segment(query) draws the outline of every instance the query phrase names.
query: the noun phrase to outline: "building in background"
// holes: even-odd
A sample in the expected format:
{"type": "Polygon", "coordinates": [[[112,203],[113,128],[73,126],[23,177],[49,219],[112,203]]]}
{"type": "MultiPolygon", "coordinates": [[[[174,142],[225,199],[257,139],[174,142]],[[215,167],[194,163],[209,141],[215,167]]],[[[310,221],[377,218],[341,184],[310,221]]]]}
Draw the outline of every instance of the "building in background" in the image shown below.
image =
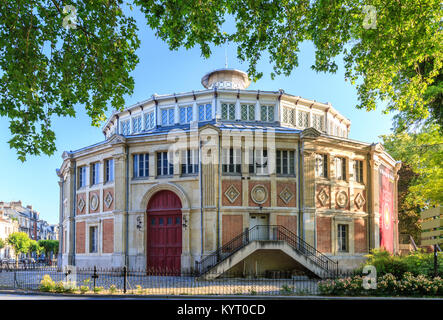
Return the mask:
{"type": "Polygon", "coordinates": [[[4,215],[17,221],[18,227],[18,232],[23,232],[28,234],[29,238],[36,241],[44,239],[51,239],[57,236],[58,231],[54,228],[49,225],[45,220],[40,219],[40,214],[29,205],[23,206],[21,201],[11,202],[0,202],[0,209],[4,214],[4,215]]]}
{"type": "Polygon", "coordinates": [[[169,95],[155,95],[122,111],[113,113],[103,129],[105,140],[78,150],[63,153],[63,162],[57,173],[60,179],[60,249],[63,265],[142,268],[153,269],[157,268],[186,272],[196,269],[201,272],[234,270],[262,274],[269,270],[294,270],[318,273],[338,263],[340,269],[356,268],[372,248],[383,246],[392,252],[398,252],[397,185],[399,164],[379,145],[349,139],[351,122],[329,103],[323,103],[278,91],[247,90],[249,79],[243,71],[221,68],[202,77],[203,90],[169,95]]]}
{"type": "Polygon", "coordinates": [[[0,259],[8,259],[13,257],[14,255],[9,245],[6,243],[6,241],[10,234],[11,234],[18,231],[19,227],[18,221],[14,218],[8,215],[3,208],[2,209],[0,205],[0,239],[2,239],[5,243],[5,247],[1,249],[0,250],[0,259]]]}

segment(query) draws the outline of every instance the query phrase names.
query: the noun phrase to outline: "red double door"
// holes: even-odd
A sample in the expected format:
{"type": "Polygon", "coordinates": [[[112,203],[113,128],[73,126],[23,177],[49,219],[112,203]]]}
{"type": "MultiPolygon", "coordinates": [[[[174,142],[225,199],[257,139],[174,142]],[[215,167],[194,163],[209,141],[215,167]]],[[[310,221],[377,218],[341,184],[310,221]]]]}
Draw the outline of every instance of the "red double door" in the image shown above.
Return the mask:
{"type": "Polygon", "coordinates": [[[166,271],[176,273],[180,273],[181,267],[182,239],[182,225],[181,202],[178,196],[174,192],[167,190],[156,192],[149,202],[147,210],[147,266],[148,270],[153,270],[166,271]]]}

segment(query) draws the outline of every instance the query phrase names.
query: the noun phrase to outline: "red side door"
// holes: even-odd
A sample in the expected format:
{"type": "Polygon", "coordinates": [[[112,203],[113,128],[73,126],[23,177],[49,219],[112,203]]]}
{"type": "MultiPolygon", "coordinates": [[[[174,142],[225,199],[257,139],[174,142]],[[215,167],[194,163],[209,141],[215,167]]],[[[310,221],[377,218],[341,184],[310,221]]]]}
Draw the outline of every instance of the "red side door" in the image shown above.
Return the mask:
{"type": "Polygon", "coordinates": [[[181,267],[182,239],[181,202],[176,194],[167,190],[157,192],[152,198],[148,204],[147,215],[148,220],[147,223],[148,228],[147,241],[147,266],[148,270],[155,270],[172,272],[176,273],[180,273],[181,267]]]}

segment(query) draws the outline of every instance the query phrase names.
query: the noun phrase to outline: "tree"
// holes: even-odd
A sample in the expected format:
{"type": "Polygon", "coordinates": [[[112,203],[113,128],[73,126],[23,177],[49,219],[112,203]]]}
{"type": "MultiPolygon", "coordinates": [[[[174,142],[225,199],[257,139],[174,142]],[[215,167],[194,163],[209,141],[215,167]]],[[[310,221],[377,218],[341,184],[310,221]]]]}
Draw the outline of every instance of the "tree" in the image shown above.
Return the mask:
{"type": "Polygon", "coordinates": [[[40,255],[43,250],[43,249],[38,242],[34,240],[30,240],[30,244],[29,249],[30,252],[35,252],[37,257],[40,255]]]}
{"type": "Polygon", "coordinates": [[[9,141],[10,147],[17,150],[19,159],[24,161],[27,155],[52,154],[55,150],[55,134],[51,128],[51,119],[55,116],[66,116],[75,117],[74,105],[79,104],[84,105],[93,125],[98,125],[104,118],[109,104],[118,109],[124,106],[124,95],[132,93],[134,82],[130,74],[135,67],[138,61],[135,51],[139,46],[134,19],[123,14],[121,0],[113,1],[69,1],[73,7],[65,6],[58,0],[34,0],[18,1],[0,0],[0,116],[9,117],[12,137],[9,141]]]}
{"type": "MultiPolygon", "coordinates": [[[[298,54],[301,42],[312,41],[315,48],[315,60],[311,68],[320,72],[337,72],[337,58],[344,57],[345,79],[356,86],[360,102],[358,108],[373,110],[378,100],[388,101],[386,111],[398,110],[408,120],[415,122],[435,115],[431,106],[437,93],[428,87],[442,88],[437,76],[441,74],[443,55],[443,36],[440,23],[442,11],[439,0],[405,0],[401,1],[379,0],[364,1],[350,0],[281,0],[267,1],[221,0],[217,1],[133,0],[146,16],[148,26],[174,50],[199,46],[203,57],[211,56],[211,46],[231,42],[237,45],[237,58],[249,64],[248,72],[254,82],[263,75],[256,66],[266,52],[273,67],[272,77],[280,74],[289,75],[298,64],[298,54]],[[235,20],[235,29],[230,33],[222,30],[227,19],[235,20]]],[[[71,19],[72,11],[57,0],[40,0],[14,1],[0,0],[0,115],[10,118],[11,147],[17,149],[19,159],[24,161],[28,154],[53,154],[55,134],[51,129],[51,116],[75,116],[74,104],[83,104],[96,127],[104,118],[108,105],[120,110],[124,104],[124,95],[132,93],[134,82],[130,74],[138,62],[135,50],[140,46],[134,19],[124,14],[127,4],[122,1],[70,1],[76,9],[77,19],[71,19]],[[64,29],[63,23],[76,28],[64,29]]]]}
{"type": "MultiPolygon", "coordinates": [[[[170,49],[175,50],[181,47],[189,48],[199,45],[203,56],[208,57],[211,53],[209,44],[219,45],[229,40],[238,46],[236,57],[249,63],[249,73],[255,81],[263,75],[255,68],[263,53],[267,52],[274,71],[271,76],[282,74],[289,75],[298,64],[297,56],[300,42],[312,41],[315,47],[315,61],[311,68],[320,72],[336,72],[338,67],[336,62],[338,57],[343,57],[345,65],[345,79],[356,85],[360,102],[357,107],[367,110],[374,110],[378,99],[389,102],[385,111],[398,110],[409,121],[416,122],[430,117],[430,105],[435,99],[436,92],[428,89],[441,73],[443,61],[443,35],[441,27],[442,10],[440,0],[406,0],[402,1],[378,0],[365,1],[347,0],[292,1],[288,0],[260,1],[220,0],[215,4],[211,1],[188,2],[171,0],[156,1],[134,0],[145,14],[149,26],[157,31],[157,35],[169,44],[170,49]],[[236,24],[233,33],[222,32],[226,16],[234,17],[236,24]]],[[[436,87],[442,87],[440,82],[436,87]]]]}
{"type": "Polygon", "coordinates": [[[399,234],[407,234],[412,236],[418,245],[420,242],[420,234],[421,230],[420,221],[420,210],[423,206],[421,199],[410,192],[409,188],[418,176],[412,169],[410,165],[403,163],[398,173],[399,177],[398,186],[398,200],[399,234]],[[406,199],[409,197],[408,202],[406,199]]]}
{"type": "Polygon", "coordinates": [[[4,240],[0,238],[0,249],[3,249],[4,248],[6,244],[4,240]]]}
{"type": "Polygon", "coordinates": [[[396,160],[400,160],[408,165],[416,175],[412,179],[408,189],[409,193],[404,200],[411,205],[418,205],[422,208],[443,203],[443,173],[443,135],[438,125],[434,124],[424,126],[420,132],[416,133],[401,132],[388,135],[382,135],[383,144],[387,152],[391,154],[396,160]]]}
{"type": "Polygon", "coordinates": [[[7,240],[8,244],[12,247],[15,253],[16,257],[16,266],[18,269],[18,264],[19,254],[21,253],[25,254],[28,253],[31,245],[31,241],[27,234],[23,232],[17,232],[10,234],[7,240]]]}
{"type": "Polygon", "coordinates": [[[52,254],[56,254],[55,255],[58,253],[59,245],[59,241],[55,240],[39,240],[38,242],[41,247],[42,247],[46,257],[49,259],[49,263],[52,259],[52,254]]]}

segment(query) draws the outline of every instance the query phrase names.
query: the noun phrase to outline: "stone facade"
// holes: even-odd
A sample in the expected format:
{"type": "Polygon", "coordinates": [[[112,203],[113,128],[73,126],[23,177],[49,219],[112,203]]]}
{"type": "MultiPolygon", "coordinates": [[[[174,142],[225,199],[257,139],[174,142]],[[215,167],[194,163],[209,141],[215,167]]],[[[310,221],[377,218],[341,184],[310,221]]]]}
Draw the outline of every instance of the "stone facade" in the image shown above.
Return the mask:
{"type": "MultiPolygon", "coordinates": [[[[192,270],[194,264],[251,226],[251,214],[266,215],[266,224],[283,226],[320,251],[339,261],[339,265],[345,268],[358,265],[371,248],[377,248],[380,244],[379,186],[378,175],[379,165],[393,169],[395,177],[400,166],[377,144],[370,144],[349,139],[350,122],[329,105],[278,92],[222,88],[216,88],[178,95],[158,96],[113,115],[104,128],[105,141],[77,151],[63,153],[63,165],[57,171],[60,181],[60,230],[62,263],[84,266],[116,267],[126,265],[138,268],[146,267],[149,224],[147,210],[150,199],[162,190],[170,190],[180,198],[182,223],[181,270],[192,270]],[[196,150],[200,160],[196,163],[197,171],[179,161],[171,161],[187,150],[196,150]],[[267,150],[266,172],[258,172],[263,165],[253,160],[251,168],[251,145],[253,150],[267,150]],[[97,162],[99,170],[99,184],[90,184],[92,167],[97,162]],[[170,172],[163,174],[163,152],[170,152],[170,172]],[[346,231],[346,248],[338,248],[339,227],[346,231]],[[319,174],[318,155],[326,155],[322,168],[327,174],[319,174]],[[108,160],[113,160],[113,178],[109,179],[108,160]],[[92,240],[97,242],[97,252],[89,252],[92,240]],[[140,154],[149,160],[140,164],[135,156],[140,154]]],[[[393,213],[394,231],[394,251],[398,249],[396,209],[393,213]]]]}

